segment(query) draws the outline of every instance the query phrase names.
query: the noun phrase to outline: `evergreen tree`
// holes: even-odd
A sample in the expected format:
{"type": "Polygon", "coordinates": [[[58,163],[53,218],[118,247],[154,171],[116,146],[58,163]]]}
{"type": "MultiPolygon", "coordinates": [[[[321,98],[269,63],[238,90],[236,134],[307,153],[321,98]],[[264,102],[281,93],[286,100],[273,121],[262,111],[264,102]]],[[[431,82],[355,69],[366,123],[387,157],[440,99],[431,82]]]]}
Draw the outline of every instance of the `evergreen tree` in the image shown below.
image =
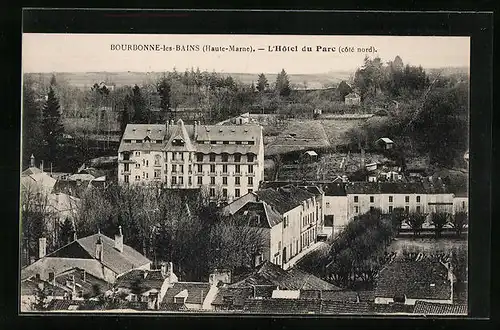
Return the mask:
{"type": "Polygon", "coordinates": [[[289,96],[291,91],[289,79],[284,69],[282,69],[282,71],[277,75],[276,82],[276,92],[281,96],[289,96]]]}
{"type": "Polygon", "coordinates": [[[262,72],[258,77],[257,87],[256,87],[258,91],[262,93],[263,92],[268,89],[269,85],[268,81],[266,77],[262,72]]]}
{"type": "Polygon", "coordinates": [[[64,128],[61,122],[61,118],[60,107],[59,102],[56,96],[52,87],[50,87],[47,100],[42,112],[43,127],[43,131],[44,139],[46,143],[48,150],[49,157],[52,161],[56,159],[56,155],[58,148],[58,143],[61,138],[64,132],[64,128]]]}
{"type": "Polygon", "coordinates": [[[129,115],[128,104],[129,100],[127,100],[123,107],[123,110],[121,111],[120,118],[120,130],[123,135],[124,130],[125,132],[126,127],[130,120],[129,115]]]}
{"type": "Polygon", "coordinates": [[[144,98],[143,98],[140,87],[136,85],[133,87],[132,104],[134,110],[133,121],[135,123],[147,123],[148,121],[147,111],[144,98]]]}
{"type": "Polygon", "coordinates": [[[160,96],[161,101],[160,102],[160,107],[162,110],[164,117],[166,120],[170,120],[171,108],[170,100],[171,96],[171,86],[169,82],[166,77],[162,77],[160,81],[157,86],[157,90],[160,96]]]}
{"type": "Polygon", "coordinates": [[[352,92],[352,88],[344,81],[342,81],[337,88],[337,92],[341,101],[345,101],[345,96],[352,92]]]}
{"type": "Polygon", "coordinates": [[[50,81],[50,85],[51,87],[55,87],[57,84],[56,78],[54,74],[51,77],[50,81]]]}
{"type": "Polygon", "coordinates": [[[256,89],[255,86],[254,82],[252,80],[252,83],[250,87],[252,93],[255,92],[256,89]]]}
{"type": "Polygon", "coordinates": [[[63,223],[58,226],[60,226],[59,231],[60,235],[59,236],[59,247],[61,247],[69,243],[73,240],[75,231],[73,225],[72,221],[68,218],[67,217],[63,223]]]}

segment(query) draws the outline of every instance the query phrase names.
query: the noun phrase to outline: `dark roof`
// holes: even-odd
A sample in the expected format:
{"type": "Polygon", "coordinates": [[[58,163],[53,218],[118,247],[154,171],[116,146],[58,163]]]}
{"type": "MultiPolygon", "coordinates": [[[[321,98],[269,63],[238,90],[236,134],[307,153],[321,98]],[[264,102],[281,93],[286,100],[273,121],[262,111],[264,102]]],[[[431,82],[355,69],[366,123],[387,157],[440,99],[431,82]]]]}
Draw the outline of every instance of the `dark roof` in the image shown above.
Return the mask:
{"type": "Polygon", "coordinates": [[[54,299],[48,304],[47,309],[51,311],[58,311],[81,310],[95,310],[102,309],[102,305],[100,302],[92,300],[74,300],[58,299],[54,299]],[[76,309],[70,308],[72,306],[76,306],[76,309]]]}
{"type": "Polygon", "coordinates": [[[266,260],[258,269],[258,270],[241,281],[231,285],[231,287],[246,287],[250,285],[273,285],[278,287],[283,290],[298,290],[302,289],[319,290],[339,290],[341,289],[311,274],[305,272],[297,268],[293,268],[287,271],[283,270],[280,266],[274,264],[266,260]]]}
{"type": "Polygon", "coordinates": [[[173,286],[167,289],[165,295],[163,299],[163,303],[174,303],[174,297],[182,291],[187,290],[188,294],[186,301],[186,303],[191,304],[202,304],[207,294],[210,289],[210,284],[202,282],[175,282],[173,286]]]}
{"type": "Polygon", "coordinates": [[[228,304],[225,300],[227,298],[231,298],[231,305],[234,309],[239,307],[243,308],[244,303],[246,299],[253,297],[254,292],[252,287],[235,288],[227,287],[221,287],[218,291],[212,303],[212,305],[220,306],[224,306],[228,304]]]}
{"type": "Polygon", "coordinates": [[[103,293],[110,288],[109,284],[103,280],[96,277],[86,272],[84,277],[84,269],[74,268],[69,270],[62,273],[56,275],[55,282],[60,286],[66,286],[67,281],[72,282],[73,278],[75,279],[75,283],[77,290],[82,290],[84,297],[91,298],[103,293]]]}
{"type": "Polygon", "coordinates": [[[345,187],[347,194],[391,194],[389,193],[398,194],[415,194],[438,193],[448,193],[445,187],[441,185],[433,185],[422,182],[349,182],[345,187]]]}
{"type": "Polygon", "coordinates": [[[306,190],[312,194],[317,195],[315,196],[322,195],[323,195],[323,192],[320,187],[313,183],[305,183],[301,181],[262,181],[261,184],[260,189],[265,189],[269,188],[276,189],[290,185],[292,185],[306,190]]]}
{"type": "Polygon", "coordinates": [[[283,214],[292,209],[302,204],[305,201],[315,196],[309,192],[304,189],[296,187],[292,185],[282,187],[275,189],[266,189],[255,191],[258,198],[275,207],[280,214],[283,214]]]}
{"type": "Polygon", "coordinates": [[[437,299],[444,300],[451,299],[451,284],[448,278],[448,271],[446,267],[438,261],[433,261],[428,259],[424,259],[419,261],[414,261],[396,260],[388,264],[378,273],[375,283],[375,297],[392,297],[406,295],[407,298],[414,299],[437,299]]]}
{"type": "Polygon", "coordinates": [[[463,304],[446,304],[434,303],[418,300],[415,303],[413,312],[414,314],[435,315],[467,315],[467,305],[463,304]]]}
{"type": "Polygon", "coordinates": [[[373,314],[389,314],[400,313],[409,314],[413,313],[414,306],[401,303],[380,304],[370,303],[370,309],[373,314]]]}
{"type": "Polygon", "coordinates": [[[90,181],[63,180],[59,178],[56,182],[53,188],[53,193],[63,193],[80,198],[84,195],[85,191],[88,189],[90,181]]]}
{"type": "Polygon", "coordinates": [[[367,303],[359,303],[332,301],[328,301],[316,299],[297,299],[273,298],[271,299],[249,299],[245,301],[244,311],[252,313],[267,314],[365,314],[370,312],[370,305],[367,303]]]}
{"type": "Polygon", "coordinates": [[[21,283],[21,296],[27,296],[36,295],[39,289],[39,285],[42,284],[45,292],[50,296],[58,296],[62,297],[66,291],[70,290],[65,290],[46,281],[40,280],[35,277],[31,277],[31,278],[23,280],[21,283]]]}
{"type": "Polygon", "coordinates": [[[338,289],[340,290],[322,290],[324,291],[316,290],[300,290],[300,294],[299,299],[319,299],[331,301],[354,302],[358,302],[358,296],[356,292],[352,291],[345,291],[338,289]]]}
{"type": "Polygon", "coordinates": [[[146,292],[152,289],[160,290],[163,284],[166,277],[162,276],[161,270],[144,270],[134,269],[120,276],[116,279],[115,286],[119,288],[132,289],[137,288],[141,293],[146,292]]]}
{"type": "Polygon", "coordinates": [[[250,217],[250,225],[252,226],[264,228],[271,228],[278,224],[282,222],[283,218],[279,213],[268,204],[262,201],[257,202],[249,201],[234,214],[241,215],[250,217]]]}
{"type": "Polygon", "coordinates": [[[335,183],[334,182],[330,183],[324,184],[322,188],[325,194],[325,196],[346,196],[345,184],[343,183],[335,183]]]}

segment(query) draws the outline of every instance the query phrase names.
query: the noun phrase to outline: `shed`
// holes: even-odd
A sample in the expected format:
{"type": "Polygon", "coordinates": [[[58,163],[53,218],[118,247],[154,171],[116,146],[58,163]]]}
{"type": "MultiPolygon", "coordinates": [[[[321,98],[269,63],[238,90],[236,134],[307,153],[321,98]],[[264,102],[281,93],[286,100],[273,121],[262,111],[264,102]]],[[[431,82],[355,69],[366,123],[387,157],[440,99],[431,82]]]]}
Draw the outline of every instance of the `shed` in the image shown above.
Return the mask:
{"type": "Polygon", "coordinates": [[[318,155],[315,151],[311,150],[309,150],[304,153],[304,157],[308,160],[317,160],[318,155]]]}
{"type": "Polygon", "coordinates": [[[379,139],[375,142],[377,146],[381,147],[384,149],[392,149],[394,146],[394,141],[386,137],[384,137],[379,139]]]}

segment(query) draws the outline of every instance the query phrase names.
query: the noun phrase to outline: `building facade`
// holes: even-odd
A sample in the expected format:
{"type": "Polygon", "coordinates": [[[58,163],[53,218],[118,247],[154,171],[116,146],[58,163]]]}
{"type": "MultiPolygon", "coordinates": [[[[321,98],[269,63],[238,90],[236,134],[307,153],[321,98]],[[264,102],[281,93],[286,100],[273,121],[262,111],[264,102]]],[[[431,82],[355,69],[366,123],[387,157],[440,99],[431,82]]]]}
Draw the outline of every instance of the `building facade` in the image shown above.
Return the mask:
{"type": "Polygon", "coordinates": [[[194,125],[184,125],[183,120],[178,120],[176,124],[172,121],[166,125],[152,124],[129,124],[124,132],[119,148],[118,163],[118,180],[120,184],[135,183],[159,183],[168,188],[193,189],[206,187],[211,197],[219,195],[226,199],[232,200],[258,189],[259,182],[264,178],[264,150],[261,126],[249,124],[237,125],[223,125],[201,126],[196,121],[194,125]]]}

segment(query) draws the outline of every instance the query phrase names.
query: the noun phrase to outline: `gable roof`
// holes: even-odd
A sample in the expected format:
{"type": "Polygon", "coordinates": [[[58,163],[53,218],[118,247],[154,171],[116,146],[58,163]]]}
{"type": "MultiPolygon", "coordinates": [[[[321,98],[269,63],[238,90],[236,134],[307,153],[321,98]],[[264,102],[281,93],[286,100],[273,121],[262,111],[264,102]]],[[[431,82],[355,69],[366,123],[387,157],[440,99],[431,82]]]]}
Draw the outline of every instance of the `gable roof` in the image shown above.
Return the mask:
{"type": "Polygon", "coordinates": [[[260,141],[260,137],[262,133],[262,127],[258,125],[201,125],[196,128],[197,137],[196,140],[199,141],[254,141],[256,145],[260,141]]]}
{"type": "Polygon", "coordinates": [[[333,290],[312,290],[308,289],[300,290],[300,294],[299,299],[317,299],[333,301],[354,302],[358,302],[358,294],[354,291],[346,291],[339,288],[333,290]]]}
{"type": "Polygon", "coordinates": [[[323,190],[325,194],[325,196],[346,196],[346,193],[345,184],[341,183],[333,182],[332,183],[328,183],[323,185],[323,190]]]}
{"type": "Polygon", "coordinates": [[[446,300],[451,299],[451,283],[448,277],[448,269],[441,263],[427,258],[419,261],[395,260],[387,265],[378,273],[375,282],[375,297],[392,297],[405,295],[410,299],[435,299],[446,300]]]}
{"type": "Polygon", "coordinates": [[[135,269],[128,272],[117,277],[115,284],[116,287],[120,288],[133,289],[136,287],[142,293],[146,292],[152,289],[160,290],[165,280],[170,274],[170,272],[167,272],[166,276],[162,276],[161,270],[145,270],[135,269]]]}
{"type": "Polygon", "coordinates": [[[166,150],[177,150],[196,151],[192,144],[190,138],[183,121],[179,119],[176,126],[173,129],[171,133],[167,143],[163,149],[166,150]],[[184,146],[172,146],[172,142],[177,139],[184,141],[184,146]]]}
{"type": "Polygon", "coordinates": [[[350,182],[345,185],[346,194],[416,194],[441,193],[448,194],[446,187],[439,185],[427,184],[424,182],[350,182]]]}
{"type": "Polygon", "coordinates": [[[245,287],[253,285],[273,285],[282,290],[339,290],[341,289],[311,274],[305,272],[297,268],[293,268],[286,271],[279,266],[267,261],[265,261],[256,271],[240,281],[230,285],[230,287],[245,287]]]}
{"type": "Polygon", "coordinates": [[[21,175],[21,184],[23,188],[27,189],[31,187],[36,187],[40,188],[45,189],[50,192],[53,188],[57,180],[53,178],[45,172],[36,173],[27,175],[21,175]]]}
{"type": "Polygon", "coordinates": [[[291,210],[300,205],[305,201],[315,196],[315,195],[302,188],[299,188],[292,185],[287,185],[287,186],[276,188],[278,189],[271,189],[271,188],[259,190],[255,192],[259,199],[264,201],[269,204],[275,207],[275,208],[281,215],[291,210]]]}
{"type": "Polygon", "coordinates": [[[253,216],[257,214],[258,218],[251,218],[250,226],[265,228],[271,228],[283,221],[282,216],[268,204],[262,201],[257,202],[249,201],[239,209],[234,215],[249,216],[253,216]]]}
{"type": "Polygon", "coordinates": [[[352,92],[348,94],[344,97],[347,98],[358,98],[360,97],[359,94],[356,93],[356,92],[352,92]]]}
{"type": "Polygon", "coordinates": [[[244,302],[245,304],[246,299],[253,297],[254,291],[253,293],[253,288],[249,287],[236,288],[226,287],[220,287],[218,291],[213,301],[212,300],[212,305],[217,306],[222,306],[227,305],[226,298],[231,298],[231,306],[235,308],[243,308],[244,302]]]}
{"type": "Polygon", "coordinates": [[[22,280],[21,285],[21,296],[32,296],[37,294],[39,289],[40,283],[49,296],[63,296],[67,290],[61,288],[53,285],[52,283],[31,277],[27,279],[22,280]]]}
{"type": "Polygon", "coordinates": [[[104,293],[108,289],[111,287],[107,282],[90,274],[79,268],[73,268],[61,273],[60,273],[55,276],[55,282],[60,286],[65,286],[68,280],[71,282],[74,277],[77,290],[82,290],[84,297],[92,298],[96,296],[100,293],[104,293]]]}
{"type": "Polygon", "coordinates": [[[434,303],[418,300],[415,303],[413,312],[414,314],[435,315],[467,315],[467,305],[463,304],[446,304],[434,303]]]}
{"type": "Polygon", "coordinates": [[[22,172],[23,177],[24,176],[28,176],[30,175],[42,173],[42,172],[39,168],[35,167],[30,167],[28,168],[22,172]]]}
{"type": "Polygon", "coordinates": [[[185,290],[187,291],[187,297],[185,303],[188,304],[202,304],[211,287],[209,283],[201,282],[175,282],[173,286],[167,289],[165,295],[163,299],[163,303],[169,304],[174,302],[174,297],[180,293],[185,290]]]}
{"type": "Polygon", "coordinates": [[[270,299],[249,299],[245,301],[244,310],[251,313],[278,314],[365,314],[370,313],[370,304],[365,302],[358,303],[334,301],[327,301],[316,299],[298,299],[276,298],[272,298],[270,299]]]}
{"type": "Polygon", "coordinates": [[[121,274],[129,270],[143,266],[152,262],[140,253],[129,246],[124,244],[123,247],[123,252],[119,252],[115,247],[115,243],[113,239],[101,234],[96,234],[76,240],[76,242],[82,246],[90,255],[95,256],[95,245],[99,236],[101,236],[103,247],[103,254],[102,263],[116,273],[121,274]]]}

